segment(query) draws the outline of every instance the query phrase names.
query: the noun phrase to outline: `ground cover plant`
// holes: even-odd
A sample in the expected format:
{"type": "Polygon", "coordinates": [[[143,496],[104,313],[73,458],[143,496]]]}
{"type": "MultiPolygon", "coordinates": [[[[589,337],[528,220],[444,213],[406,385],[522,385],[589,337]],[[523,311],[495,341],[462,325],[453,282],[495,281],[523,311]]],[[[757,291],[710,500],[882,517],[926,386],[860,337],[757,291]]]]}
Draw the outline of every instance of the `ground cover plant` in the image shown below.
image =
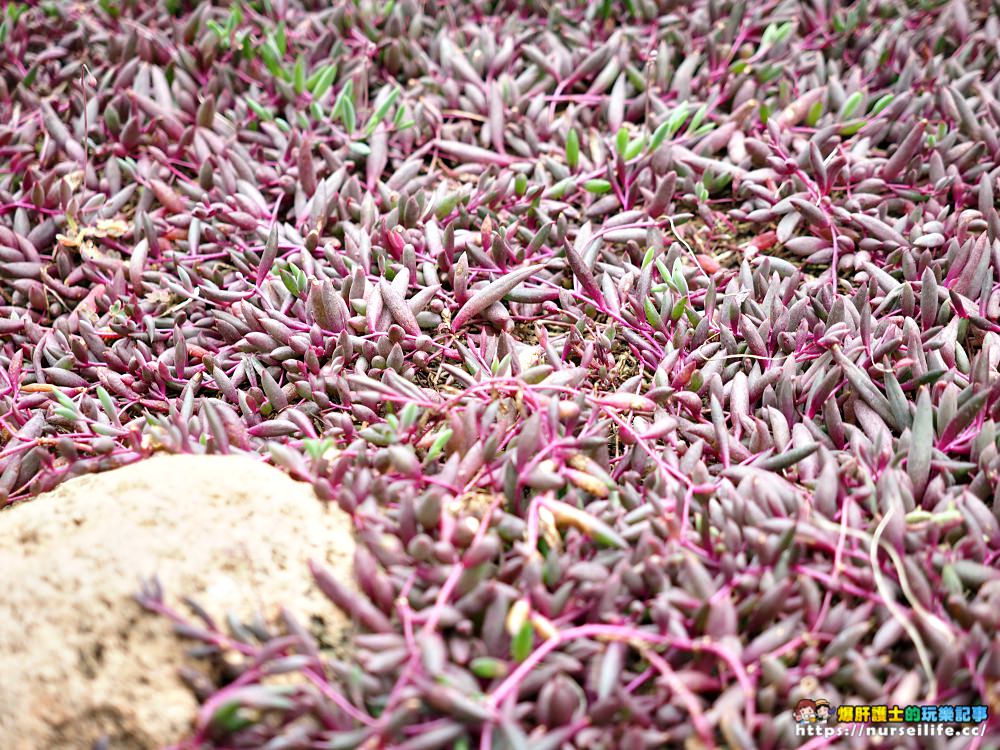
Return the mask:
{"type": "Polygon", "coordinates": [[[316,584],[358,623],[355,641],[335,649],[291,611],[279,625],[211,622],[192,601],[189,613],[171,609],[154,581],[137,596],[150,609],[172,619],[205,659],[205,671],[184,673],[203,704],[185,748],[607,749],[867,746],[869,739],[796,738],[791,710],[798,699],[822,697],[834,704],[977,704],[989,707],[985,736],[896,741],[899,747],[997,748],[1000,705],[1000,456],[1000,284],[998,7],[986,0],[503,2],[115,2],[6,4],[0,28],[0,504],[22,502],[72,476],[112,468],[161,451],[260,454],[351,514],[357,527],[356,590],[314,565],[316,584]]]}

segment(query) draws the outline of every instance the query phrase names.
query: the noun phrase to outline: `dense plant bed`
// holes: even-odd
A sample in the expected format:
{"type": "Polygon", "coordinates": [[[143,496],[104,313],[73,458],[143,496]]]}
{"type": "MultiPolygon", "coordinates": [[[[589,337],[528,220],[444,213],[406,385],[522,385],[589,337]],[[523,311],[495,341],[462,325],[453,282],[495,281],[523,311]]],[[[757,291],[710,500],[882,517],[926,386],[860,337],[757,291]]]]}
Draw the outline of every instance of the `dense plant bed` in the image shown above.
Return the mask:
{"type": "MultiPolygon", "coordinates": [[[[203,703],[187,748],[455,748],[868,747],[870,737],[797,737],[792,710],[804,698],[842,706],[977,705],[972,725],[986,736],[895,740],[899,746],[996,747],[1000,688],[1000,456],[1000,219],[995,198],[1000,172],[1000,18],[988,1],[652,2],[298,2],[255,0],[226,6],[173,1],[7,4],[0,27],[0,495],[4,504],[23,501],[71,476],[135,461],[156,451],[260,454],[353,515],[360,541],[354,567],[362,596],[315,566],[317,585],[358,623],[354,653],[336,659],[293,614],[275,629],[184,622],[210,666],[190,680],[203,703]]],[[[151,583],[139,599],[181,622],[151,583]]]]}

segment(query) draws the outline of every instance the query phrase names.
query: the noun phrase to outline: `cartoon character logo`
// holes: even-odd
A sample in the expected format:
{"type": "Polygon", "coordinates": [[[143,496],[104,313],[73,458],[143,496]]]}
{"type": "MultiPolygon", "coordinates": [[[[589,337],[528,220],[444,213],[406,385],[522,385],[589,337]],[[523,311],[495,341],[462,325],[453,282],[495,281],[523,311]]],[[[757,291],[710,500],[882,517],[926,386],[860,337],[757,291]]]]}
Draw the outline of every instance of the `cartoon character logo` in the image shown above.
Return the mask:
{"type": "Polygon", "coordinates": [[[833,715],[833,708],[828,700],[821,698],[815,701],[816,721],[821,722],[829,722],[833,715]]]}
{"type": "Polygon", "coordinates": [[[820,698],[815,700],[803,699],[797,703],[793,712],[793,717],[797,723],[804,724],[821,723],[830,721],[834,714],[833,706],[824,698],[820,698]]]}
{"type": "Polygon", "coordinates": [[[816,703],[808,699],[802,699],[796,704],[793,716],[796,722],[802,724],[816,723],[816,703]]]}

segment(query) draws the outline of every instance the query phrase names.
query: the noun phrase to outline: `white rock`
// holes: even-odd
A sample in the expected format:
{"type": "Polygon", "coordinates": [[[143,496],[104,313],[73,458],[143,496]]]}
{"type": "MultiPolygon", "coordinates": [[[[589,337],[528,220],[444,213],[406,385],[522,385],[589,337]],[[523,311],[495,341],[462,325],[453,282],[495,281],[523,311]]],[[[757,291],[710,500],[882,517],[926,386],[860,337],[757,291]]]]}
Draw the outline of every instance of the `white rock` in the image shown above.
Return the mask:
{"type": "Polygon", "coordinates": [[[334,506],[319,501],[308,486],[259,461],[237,456],[159,456],[115,471],[73,479],[52,492],[0,512],[0,747],[4,750],[86,750],[105,733],[114,749],[145,750],[174,743],[188,730],[196,712],[196,700],[176,676],[189,644],[173,634],[167,619],[144,612],[132,598],[142,577],[158,574],[170,605],[187,613],[179,598],[190,595],[221,624],[228,609],[247,622],[258,611],[270,622],[284,605],[306,626],[324,630],[327,641],[339,641],[349,624],[315,587],[306,564],[309,558],[322,562],[345,583],[350,581],[354,545],[350,519],[334,506]]]}

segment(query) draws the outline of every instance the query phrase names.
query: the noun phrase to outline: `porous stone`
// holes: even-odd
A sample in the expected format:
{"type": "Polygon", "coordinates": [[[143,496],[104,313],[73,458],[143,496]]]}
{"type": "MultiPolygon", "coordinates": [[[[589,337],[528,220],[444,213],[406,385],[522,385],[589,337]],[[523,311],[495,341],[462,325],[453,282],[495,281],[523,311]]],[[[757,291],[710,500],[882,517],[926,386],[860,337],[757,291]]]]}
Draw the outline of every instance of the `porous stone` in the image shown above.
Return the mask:
{"type": "Polygon", "coordinates": [[[73,479],[53,491],[0,513],[0,571],[3,593],[0,597],[0,748],[7,750],[86,750],[105,735],[113,750],[149,750],[174,743],[189,729],[196,714],[196,701],[176,675],[188,645],[173,634],[169,620],[146,612],[133,600],[143,578],[158,575],[170,606],[187,613],[180,597],[190,596],[222,624],[228,610],[245,622],[257,615],[274,622],[283,606],[309,628],[322,630],[327,644],[341,640],[350,624],[315,587],[306,564],[309,559],[320,561],[342,580],[350,583],[354,545],[350,519],[335,506],[318,500],[309,486],[260,461],[244,456],[163,455],[110,472],[73,479]]]}

